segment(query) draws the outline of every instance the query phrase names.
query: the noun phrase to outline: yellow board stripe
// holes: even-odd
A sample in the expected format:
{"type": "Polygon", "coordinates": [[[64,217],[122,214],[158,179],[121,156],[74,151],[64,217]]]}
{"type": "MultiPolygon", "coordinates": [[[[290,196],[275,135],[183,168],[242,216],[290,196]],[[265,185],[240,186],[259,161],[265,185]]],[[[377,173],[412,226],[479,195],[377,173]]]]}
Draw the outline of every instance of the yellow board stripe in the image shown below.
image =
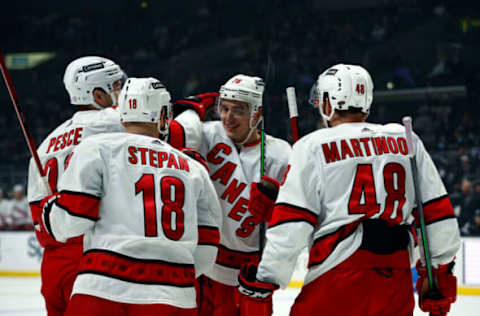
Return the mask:
{"type": "MultiPolygon", "coordinates": [[[[480,288],[478,287],[473,287],[459,286],[457,290],[458,295],[469,295],[480,296],[480,288]]],[[[300,288],[303,286],[303,282],[301,281],[291,281],[288,285],[289,288],[300,288]]]]}
{"type": "Polygon", "coordinates": [[[460,295],[473,295],[480,296],[480,288],[476,287],[458,287],[457,292],[460,295]]]}
{"type": "Polygon", "coordinates": [[[303,282],[301,281],[290,281],[290,284],[289,282],[288,287],[295,288],[301,288],[303,286],[303,282]]]}
{"type": "MultiPolygon", "coordinates": [[[[1,271],[0,269],[0,276],[9,277],[38,277],[40,276],[40,272],[34,271],[1,271]]],[[[457,292],[460,295],[467,295],[480,296],[480,287],[473,287],[459,286],[457,292]]],[[[302,281],[291,281],[288,285],[289,288],[300,288],[304,285],[302,281]]]]}
{"type": "Polygon", "coordinates": [[[40,272],[36,271],[1,271],[0,269],[0,276],[15,277],[36,277],[40,276],[40,272]]]}

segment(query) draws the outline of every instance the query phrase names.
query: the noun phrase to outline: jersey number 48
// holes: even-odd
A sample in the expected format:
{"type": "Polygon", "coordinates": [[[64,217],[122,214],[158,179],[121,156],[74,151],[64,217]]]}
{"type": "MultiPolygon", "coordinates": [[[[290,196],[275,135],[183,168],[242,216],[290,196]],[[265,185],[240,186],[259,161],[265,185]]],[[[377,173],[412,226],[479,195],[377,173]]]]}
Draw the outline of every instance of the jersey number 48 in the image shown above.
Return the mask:
{"type": "MultiPolygon", "coordinates": [[[[371,164],[358,164],[353,186],[348,204],[348,208],[349,214],[365,214],[365,217],[369,218],[381,211],[381,205],[377,202],[375,184],[373,172],[371,164]]],[[[405,195],[405,181],[406,173],[404,168],[401,164],[395,163],[387,163],[383,169],[384,187],[386,194],[384,210],[380,216],[380,219],[393,223],[398,224],[402,221],[403,216],[402,211],[403,206],[406,200],[405,195]],[[395,208],[395,203],[397,211],[395,217],[391,218],[393,212],[395,208]]]]}

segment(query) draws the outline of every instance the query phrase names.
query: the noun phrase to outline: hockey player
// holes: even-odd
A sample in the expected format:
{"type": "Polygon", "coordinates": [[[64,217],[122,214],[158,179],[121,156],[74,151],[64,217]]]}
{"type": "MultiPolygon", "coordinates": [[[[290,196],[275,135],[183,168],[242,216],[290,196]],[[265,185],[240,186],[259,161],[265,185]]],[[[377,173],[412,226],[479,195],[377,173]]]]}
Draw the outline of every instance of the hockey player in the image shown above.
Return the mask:
{"type": "Polygon", "coordinates": [[[112,133],[93,136],[83,141],[75,150],[68,167],[59,184],[59,195],[51,198],[44,208],[44,222],[50,234],[60,241],[84,234],[84,252],[66,315],[196,315],[196,305],[194,283],[195,278],[211,267],[216,257],[221,217],[220,206],[212,183],[204,166],[159,139],[159,130],[167,132],[170,115],[170,95],[164,86],[155,78],[130,78],[126,82],[119,99],[120,116],[127,133],[112,133]]]}
{"type": "Polygon", "coordinates": [[[13,197],[10,203],[10,209],[9,213],[12,224],[12,230],[33,230],[33,226],[32,221],[29,214],[29,209],[27,200],[25,196],[24,190],[24,186],[20,184],[16,184],[13,188],[13,197]]]}
{"type": "Polygon", "coordinates": [[[3,190],[4,189],[0,188],[0,230],[5,230],[9,229],[11,224],[10,211],[10,206],[9,206],[11,202],[10,200],[5,199],[3,190]]]}
{"type": "MultiPolygon", "coordinates": [[[[195,109],[184,112],[175,119],[183,126],[189,127],[185,131],[186,139],[193,143],[199,144],[201,154],[205,155],[210,171],[210,177],[213,182],[222,207],[223,219],[219,249],[215,264],[200,280],[200,298],[199,315],[229,316],[238,314],[238,307],[234,299],[238,272],[241,266],[249,262],[257,263],[259,259],[259,222],[269,220],[280,181],[285,171],[291,148],[285,141],[266,135],[265,145],[264,178],[260,178],[261,150],[261,138],[257,128],[261,118],[264,84],[261,78],[248,76],[239,74],[231,78],[220,89],[217,109],[221,120],[201,123],[202,107],[191,99],[176,102],[173,107],[189,107],[195,109]]],[[[206,95],[211,99],[212,94],[205,94],[200,98],[204,100],[206,95]]]]}
{"type": "MultiPolygon", "coordinates": [[[[307,245],[310,251],[307,274],[304,285],[292,308],[290,315],[413,315],[414,303],[410,265],[409,246],[414,242],[408,230],[414,218],[418,221],[411,168],[403,125],[395,124],[384,125],[365,123],[372,100],[373,83],[367,71],[359,66],[339,64],[331,67],[320,75],[316,83],[314,101],[330,128],[318,130],[304,137],[294,145],[289,164],[289,171],[280,190],[267,233],[267,243],[258,268],[251,264],[242,268],[239,278],[239,291],[259,304],[252,315],[265,315],[261,305],[277,287],[286,287],[291,277],[299,253],[307,245]]],[[[434,277],[443,299],[425,297],[428,286],[424,262],[418,264],[419,278],[417,285],[422,310],[444,316],[456,298],[456,279],[452,273],[453,260],[460,244],[458,227],[449,198],[437,170],[419,138],[415,134],[414,143],[427,230],[429,236],[434,277]]]]}
{"type": "MultiPolygon", "coordinates": [[[[110,107],[117,104],[117,97],[121,89],[124,74],[120,67],[112,61],[103,57],[90,56],[79,58],[73,61],[67,66],[64,76],[64,85],[70,97],[70,102],[78,110],[74,115],[51,132],[38,148],[38,155],[47,173],[48,181],[52,190],[56,192],[57,182],[62,176],[72,154],[74,148],[86,138],[99,133],[124,131],[118,112],[110,107]]],[[[40,202],[48,193],[32,158],[29,166],[28,187],[28,200],[36,230],[37,239],[44,250],[41,268],[42,287],[41,292],[45,299],[48,316],[64,315],[82,253],[82,238],[74,238],[64,243],[60,243],[49,237],[39,218],[41,214],[40,202]]]]}

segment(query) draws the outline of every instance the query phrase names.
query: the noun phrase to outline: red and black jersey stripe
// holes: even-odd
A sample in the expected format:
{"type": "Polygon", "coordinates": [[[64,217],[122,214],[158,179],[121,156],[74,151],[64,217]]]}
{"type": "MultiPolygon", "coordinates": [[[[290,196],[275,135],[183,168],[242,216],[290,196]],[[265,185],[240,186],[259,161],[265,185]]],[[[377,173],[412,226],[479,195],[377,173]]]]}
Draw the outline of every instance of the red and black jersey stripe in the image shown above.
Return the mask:
{"type": "MultiPolygon", "coordinates": [[[[450,200],[446,194],[437,198],[431,200],[427,202],[423,203],[423,210],[425,223],[426,225],[434,223],[443,220],[451,218],[455,218],[454,211],[450,200]]],[[[418,208],[414,208],[412,213],[415,219],[416,224],[420,226],[418,208]]]]}
{"type": "Polygon", "coordinates": [[[95,196],[87,193],[70,191],[61,191],[59,197],[55,203],[69,214],[75,216],[85,218],[96,222],[99,218],[99,211],[100,197],[95,196]]]}
{"type": "Polygon", "coordinates": [[[236,269],[240,269],[243,265],[251,262],[252,263],[258,264],[260,257],[260,251],[246,252],[230,249],[220,244],[218,246],[218,252],[216,260],[217,264],[230,268],[236,269]]]}
{"type": "Polygon", "coordinates": [[[156,285],[166,285],[178,287],[193,287],[195,279],[195,272],[193,264],[188,264],[174,263],[161,260],[133,258],[113,251],[101,249],[89,249],[91,250],[85,251],[81,260],[78,274],[93,274],[100,275],[128,282],[134,283],[156,285]]]}
{"type": "Polygon", "coordinates": [[[303,221],[311,225],[315,228],[318,222],[318,216],[310,210],[289,204],[285,203],[279,203],[275,205],[272,218],[269,223],[269,228],[282,224],[292,222],[299,222],[303,221]]]}
{"type": "Polygon", "coordinates": [[[217,227],[209,226],[198,226],[198,245],[205,245],[218,246],[219,241],[220,239],[220,235],[219,230],[217,227]]]}

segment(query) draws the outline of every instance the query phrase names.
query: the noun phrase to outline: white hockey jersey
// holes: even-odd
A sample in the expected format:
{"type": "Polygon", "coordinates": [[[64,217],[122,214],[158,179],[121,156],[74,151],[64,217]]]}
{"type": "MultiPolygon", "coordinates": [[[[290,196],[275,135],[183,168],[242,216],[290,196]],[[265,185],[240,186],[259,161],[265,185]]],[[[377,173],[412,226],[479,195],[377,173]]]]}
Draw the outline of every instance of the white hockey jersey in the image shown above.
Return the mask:
{"type": "Polygon", "coordinates": [[[183,308],[192,308],[196,306],[194,283],[195,277],[211,267],[216,256],[221,218],[221,210],[215,191],[204,166],[160,140],[147,136],[125,133],[109,133],[90,137],[83,141],[75,150],[68,167],[59,183],[60,196],[49,212],[44,214],[45,226],[58,242],[84,233],[84,252],[72,294],[87,294],[119,302],[138,304],[167,304],[183,308]]]}
{"type": "MultiPolygon", "coordinates": [[[[103,110],[98,110],[78,111],[71,118],[60,125],[48,135],[38,148],[37,152],[43,167],[46,169],[48,182],[52,188],[57,189],[57,184],[65,170],[74,148],[85,139],[96,134],[112,132],[122,132],[125,130],[120,121],[120,117],[118,111],[112,108],[107,108],[103,110]]],[[[45,186],[40,176],[36,165],[32,158],[29,165],[28,184],[28,189],[27,193],[34,224],[38,225],[38,217],[41,213],[40,202],[47,194],[45,186]]],[[[37,229],[36,232],[38,240],[42,246],[50,245],[60,245],[54,240],[43,230],[42,232],[37,229]]]]}
{"type": "Polygon", "coordinates": [[[0,227],[4,228],[10,226],[12,221],[11,217],[10,216],[10,205],[11,201],[10,200],[2,199],[0,201],[0,227]]]}
{"type": "MultiPolygon", "coordinates": [[[[398,124],[381,125],[366,123],[345,123],[335,127],[316,131],[304,137],[294,145],[285,182],[281,187],[267,234],[267,242],[257,274],[259,280],[275,283],[283,287],[287,286],[295,266],[297,257],[303,248],[308,247],[310,251],[309,261],[305,284],[310,282],[348,258],[359,248],[362,242],[363,228],[362,221],[366,219],[379,219],[394,224],[411,224],[417,214],[411,167],[405,137],[404,127],[398,124]]],[[[434,164],[419,138],[414,134],[414,145],[423,204],[433,266],[450,262],[454,257],[460,245],[458,226],[446,191],[434,164]]]]}
{"type": "MultiPolygon", "coordinates": [[[[205,274],[212,279],[227,285],[236,285],[238,272],[241,266],[249,262],[258,262],[260,256],[259,249],[259,226],[247,208],[251,183],[260,181],[260,142],[248,145],[237,147],[226,134],[220,121],[206,122],[200,125],[198,116],[192,109],[182,113],[176,120],[186,127],[186,138],[200,146],[199,152],[206,157],[210,172],[210,177],[214,185],[221,204],[223,215],[223,222],[221,230],[221,237],[217,259],[211,271],[205,274]]],[[[268,176],[279,181],[283,178],[292,147],[287,142],[266,134],[265,141],[264,175],[268,176]]]]}
{"type": "Polygon", "coordinates": [[[32,220],[30,214],[27,200],[25,197],[20,200],[12,199],[9,204],[9,211],[8,213],[13,226],[20,226],[25,225],[32,224],[32,220]]]}

